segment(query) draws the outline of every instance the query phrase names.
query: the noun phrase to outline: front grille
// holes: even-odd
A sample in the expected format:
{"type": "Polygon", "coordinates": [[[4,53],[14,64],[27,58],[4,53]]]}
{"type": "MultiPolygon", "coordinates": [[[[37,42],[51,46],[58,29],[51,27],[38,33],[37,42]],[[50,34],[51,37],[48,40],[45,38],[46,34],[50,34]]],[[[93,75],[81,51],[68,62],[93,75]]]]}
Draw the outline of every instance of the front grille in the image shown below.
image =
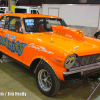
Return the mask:
{"type": "Polygon", "coordinates": [[[100,62],[100,54],[96,54],[92,55],[82,56],[77,58],[75,63],[73,67],[78,67],[87,65],[92,64],[99,62],[100,62]]]}

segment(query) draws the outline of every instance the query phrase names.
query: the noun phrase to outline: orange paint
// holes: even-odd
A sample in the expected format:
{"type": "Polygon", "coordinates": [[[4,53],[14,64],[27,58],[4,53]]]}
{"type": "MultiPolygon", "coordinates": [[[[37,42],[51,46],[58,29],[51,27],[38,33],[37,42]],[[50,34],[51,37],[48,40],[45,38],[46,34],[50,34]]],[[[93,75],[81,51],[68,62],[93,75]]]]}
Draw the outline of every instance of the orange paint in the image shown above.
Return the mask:
{"type": "MultiPolygon", "coordinates": [[[[37,59],[35,58],[40,58],[46,61],[52,68],[57,76],[60,80],[64,80],[63,73],[64,72],[68,71],[67,70],[64,66],[64,64],[65,60],[68,55],[76,54],[78,56],[83,56],[87,55],[96,54],[100,53],[100,40],[95,39],[87,37],[84,37],[82,31],[78,29],[68,28],[70,27],[58,26],[52,26],[53,30],[53,34],[52,32],[47,32],[29,33],[25,33],[24,24],[22,19],[21,21],[22,23],[23,33],[19,33],[4,29],[0,28],[0,34],[1,38],[4,42],[5,43],[1,42],[0,49],[2,52],[12,57],[30,67],[31,64],[33,60],[37,59]],[[10,37],[15,37],[15,41],[12,40],[14,39],[10,37]],[[7,44],[7,43],[9,43],[8,47],[7,44]],[[77,50],[75,49],[76,47],[77,49],[77,50]],[[11,49],[10,47],[11,45],[11,49]],[[5,38],[6,37],[8,38],[5,38]]],[[[57,18],[61,19],[60,17],[56,17],[47,15],[33,14],[3,14],[3,16],[13,16],[23,18],[29,17],[52,18],[57,18]]],[[[2,16],[1,14],[0,17],[2,16]]]]}

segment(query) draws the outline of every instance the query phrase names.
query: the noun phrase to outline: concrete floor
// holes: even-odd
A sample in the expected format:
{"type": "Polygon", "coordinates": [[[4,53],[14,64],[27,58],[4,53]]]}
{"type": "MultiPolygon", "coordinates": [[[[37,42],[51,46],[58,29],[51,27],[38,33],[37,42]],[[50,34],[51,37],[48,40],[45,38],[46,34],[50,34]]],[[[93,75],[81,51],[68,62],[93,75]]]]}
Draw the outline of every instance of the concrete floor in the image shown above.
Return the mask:
{"type": "MultiPolygon", "coordinates": [[[[81,80],[68,80],[64,82],[61,84],[61,88],[57,95],[54,97],[47,97],[42,94],[41,93],[37,87],[35,80],[35,76],[31,74],[28,70],[20,65],[13,62],[14,63],[3,63],[5,62],[1,63],[0,64],[0,95],[3,95],[1,93],[3,93],[6,95],[4,96],[0,96],[0,99],[1,100],[86,100],[88,99],[90,95],[98,84],[99,84],[100,80],[100,75],[96,76],[97,77],[88,78],[81,80]],[[14,93],[17,92],[22,92],[27,93],[26,96],[13,96],[13,92],[14,93]],[[11,96],[8,96],[8,94],[9,92],[11,96]],[[11,94],[12,92],[12,96],[11,94]]],[[[92,96],[89,100],[100,100],[100,84],[99,86],[96,90],[92,96]]]]}

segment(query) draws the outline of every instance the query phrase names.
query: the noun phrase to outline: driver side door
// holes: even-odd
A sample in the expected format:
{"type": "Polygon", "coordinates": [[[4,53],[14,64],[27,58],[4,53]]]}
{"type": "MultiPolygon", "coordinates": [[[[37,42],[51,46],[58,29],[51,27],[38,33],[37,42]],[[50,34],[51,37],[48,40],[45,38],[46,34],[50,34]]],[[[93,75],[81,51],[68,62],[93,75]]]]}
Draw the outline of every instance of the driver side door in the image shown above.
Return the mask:
{"type": "Polygon", "coordinates": [[[22,57],[23,59],[22,55],[23,57],[23,52],[24,48],[26,45],[27,44],[23,43],[24,38],[24,34],[22,30],[22,32],[20,32],[21,25],[22,26],[21,22],[21,18],[20,17],[10,16],[9,17],[4,18],[6,19],[3,18],[1,19],[2,23],[4,19],[5,20],[4,27],[3,26],[2,31],[0,37],[1,37],[0,42],[1,46],[0,44],[1,48],[1,51],[6,54],[19,61],[22,62],[22,57]],[[18,23],[19,23],[19,24],[15,24],[18,23]],[[20,24],[20,26],[18,25],[20,24]],[[8,21],[7,19],[8,18],[8,21]]]}

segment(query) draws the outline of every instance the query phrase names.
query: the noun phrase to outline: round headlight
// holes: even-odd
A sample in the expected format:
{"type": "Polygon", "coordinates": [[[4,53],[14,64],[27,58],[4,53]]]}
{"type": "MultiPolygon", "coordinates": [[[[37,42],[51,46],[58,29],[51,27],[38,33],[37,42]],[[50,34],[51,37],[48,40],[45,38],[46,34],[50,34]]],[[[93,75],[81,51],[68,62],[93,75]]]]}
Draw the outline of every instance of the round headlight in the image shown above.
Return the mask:
{"type": "Polygon", "coordinates": [[[64,66],[68,69],[70,69],[75,63],[76,59],[76,55],[75,54],[67,56],[67,58],[66,58],[64,66]]]}

